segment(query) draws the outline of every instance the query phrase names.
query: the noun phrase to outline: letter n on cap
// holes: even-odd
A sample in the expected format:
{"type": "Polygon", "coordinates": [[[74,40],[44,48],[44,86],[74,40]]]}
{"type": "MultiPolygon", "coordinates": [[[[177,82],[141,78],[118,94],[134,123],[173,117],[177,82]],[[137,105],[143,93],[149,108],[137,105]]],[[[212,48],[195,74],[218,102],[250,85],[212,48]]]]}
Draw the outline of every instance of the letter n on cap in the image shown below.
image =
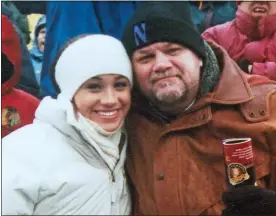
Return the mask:
{"type": "Polygon", "coordinates": [[[136,24],[134,27],[134,36],[136,44],[136,46],[140,46],[141,44],[146,43],[147,38],[146,37],[146,28],[145,23],[139,23],[141,24],[136,24]]]}

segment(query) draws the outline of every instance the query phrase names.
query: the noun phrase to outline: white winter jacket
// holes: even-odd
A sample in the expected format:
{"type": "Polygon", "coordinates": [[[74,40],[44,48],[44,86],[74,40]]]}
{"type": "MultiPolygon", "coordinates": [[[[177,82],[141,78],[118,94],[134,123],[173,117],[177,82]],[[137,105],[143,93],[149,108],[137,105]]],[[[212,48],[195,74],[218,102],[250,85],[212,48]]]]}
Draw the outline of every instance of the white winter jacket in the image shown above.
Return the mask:
{"type": "Polygon", "coordinates": [[[84,140],[80,134],[71,126],[66,121],[65,112],[57,104],[56,100],[46,97],[42,101],[36,112],[36,118],[33,124],[24,127],[16,131],[2,140],[2,214],[7,215],[105,215],[129,215],[131,210],[131,201],[124,169],[124,165],[126,154],[126,146],[124,146],[121,152],[120,158],[114,170],[111,171],[104,161],[89,143],[84,140]]]}

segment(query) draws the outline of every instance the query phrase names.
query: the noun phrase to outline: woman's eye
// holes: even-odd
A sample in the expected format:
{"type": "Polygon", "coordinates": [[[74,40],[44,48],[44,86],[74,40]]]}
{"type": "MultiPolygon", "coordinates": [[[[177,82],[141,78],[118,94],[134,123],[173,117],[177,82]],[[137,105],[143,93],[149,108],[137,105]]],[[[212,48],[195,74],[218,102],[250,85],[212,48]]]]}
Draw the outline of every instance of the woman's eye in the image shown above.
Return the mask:
{"type": "Polygon", "coordinates": [[[123,89],[128,86],[128,82],[125,81],[123,82],[124,81],[115,83],[115,88],[123,89]]]}
{"type": "Polygon", "coordinates": [[[101,85],[97,84],[89,84],[87,87],[88,89],[93,90],[100,90],[101,89],[101,85]]]}

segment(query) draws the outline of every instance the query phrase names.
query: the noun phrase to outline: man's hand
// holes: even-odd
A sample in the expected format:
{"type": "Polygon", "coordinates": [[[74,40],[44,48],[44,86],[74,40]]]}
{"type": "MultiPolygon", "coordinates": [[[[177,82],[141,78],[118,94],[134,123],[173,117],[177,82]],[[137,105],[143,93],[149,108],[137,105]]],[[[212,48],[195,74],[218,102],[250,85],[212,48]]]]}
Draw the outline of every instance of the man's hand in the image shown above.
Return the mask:
{"type": "Polygon", "coordinates": [[[276,191],[262,188],[254,186],[240,186],[242,187],[235,188],[229,191],[223,193],[223,201],[226,207],[223,211],[222,216],[243,216],[243,215],[247,216],[251,215],[270,216],[276,216],[276,191]]]}

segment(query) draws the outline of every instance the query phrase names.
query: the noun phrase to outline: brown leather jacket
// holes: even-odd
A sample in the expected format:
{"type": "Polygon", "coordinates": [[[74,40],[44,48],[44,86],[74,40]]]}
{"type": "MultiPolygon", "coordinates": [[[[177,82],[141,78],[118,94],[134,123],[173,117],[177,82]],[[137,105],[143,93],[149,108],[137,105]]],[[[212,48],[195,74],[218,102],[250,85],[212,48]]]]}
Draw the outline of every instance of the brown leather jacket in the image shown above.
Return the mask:
{"type": "Polygon", "coordinates": [[[255,156],[256,174],[259,186],[271,188],[276,188],[276,82],[271,81],[264,77],[245,75],[222,49],[215,47],[216,55],[223,66],[220,80],[213,92],[206,95],[198,100],[188,111],[184,112],[175,120],[169,123],[161,120],[157,113],[152,111],[147,101],[139,97],[135,99],[127,123],[129,135],[129,153],[127,163],[128,173],[133,184],[134,214],[155,215],[220,215],[224,207],[220,197],[226,189],[224,160],[221,141],[226,138],[239,137],[251,137],[255,156]]]}

